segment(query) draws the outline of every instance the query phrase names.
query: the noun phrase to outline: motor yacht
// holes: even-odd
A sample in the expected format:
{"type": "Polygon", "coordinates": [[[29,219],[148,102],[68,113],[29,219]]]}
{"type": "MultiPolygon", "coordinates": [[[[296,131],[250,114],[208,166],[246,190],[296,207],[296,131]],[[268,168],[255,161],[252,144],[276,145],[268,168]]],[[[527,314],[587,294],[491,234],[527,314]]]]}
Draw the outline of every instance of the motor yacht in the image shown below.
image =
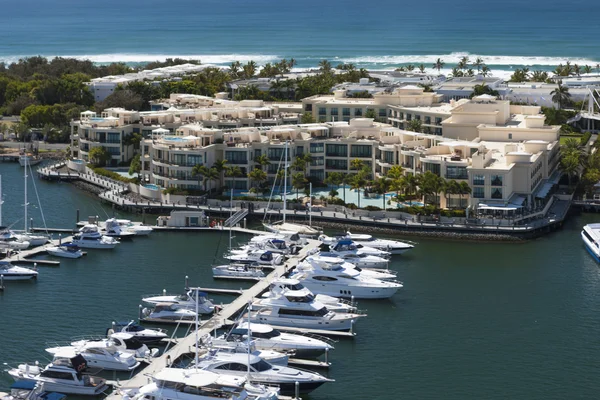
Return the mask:
{"type": "Polygon", "coordinates": [[[123,230],[135,233],[135,235],[140,236],[146,236],[153,232],[153,228],[150,226],[139,223],[133,223],[132,221],[125,219],[115,219],[119,225],[123,230]]]}
{"type": "Polygon", "coordinates": [[[397,272],[392,270],[386,269],[368,268],[364,269],[360,268],[353,264],[344,260],[344,259],[338,257],[334,257],[324,256],[318,253],[310,256],[310,258],[318,262],[323,262],[332,265],[338,265],[344,268],[360,272],[362,276],[383,280],[393,280],[397,279],[397,272]]]}
{"type": "MultiPolygon", "coordinates": [[[[409,243],[393,240],[376,238],[368,234],[354,234],[349,231],[345,233],[334,236],[339,239],[351,240],[357,244],[387,251],[393,254],[402,254],[411,249],[415,246],[409,243]]],[[[335,240],[333,237],[328,239],[335,240]]]]}
{"type": "Polygon", "coordinates": [[[260,266],[256,265],[257,266],[246,264],[237,264],[236,263],[223,265],[212,267],[213,278],[234,278],[238,279],[259,280],[265,277],[265,274],[260,266]]]}
{"type": "Polygon", "coordinates": [[[84,254],[79,248],[76,244],[68,242],[70,243],[64,243],[57,246],[52,246],[46,248],[47,253],[53,256],[65,258],[69,258],[74,259],[82,257],[84,254]]]}
{"type": "Polygon", "coordinates": [[[8,371],[9,375],[17,381],[30,381],[42,384],[45,391],[50,391],[68,394],[97,396],[106,391],[109,387],[105,379],[80,373],[87,368],[87,363],[83,357],[74,357],[73,360],[61,359],[49,364],[43,370],[36,366],[29,366],[25,364],[19,365],[19,367],[8,371]]]}
{"type": "Polygon", "coordinates": [[[353,253],[341,255],[335,252],[331,252],[323,251],[318,254],[323,257],[327,257],[340,258],[360,268],[366,268],[387,269],[389,260],[381,257],[359,253],[351,254],[353,253]]]}
{"type": "Polygon", "coordinates": [[[257,263],[261,265],[268,265],[272,266],[276,265],[280,265],[283,263],[284,259],[283,255],[279,254],[275,254],[271,251],[259,250],[255,250],[240,254],[230,254],[225,256],[225,258],[237,263],[257,263]]]}
{"type": "Polygon", "coordinates": [[[356,319],[366,315],[347,312],[335,312],[330,310],[322,303],[316,300],[313,295],[307,296],[298,296],[293,293],[288,293],[255,300],[252,304],[252,309],[258,309],[250,312],[250,322],[268,324],[279,326],[286,326],[302,328],[328,330],[350,330],[356,319]]]}
{"type": "Polygon", "coordinates": [[[230,250],[232,254],[243,254],[248,253],[254,251],[270,251],[274,253],[286,255],[291,253],[292,249],[288,247],[285,241],[281,239],[271,239],[260,242],[251,242],[248,244],[243,246],[239,249],[230,250]]]}
{"type": "Polygon", "coordinates": [[[189,369],[165,368],[155,375],[152,382],[140,388],[127,391],[122,390],[124,400],[215,400],[278,400],[279,390],[262,386],[247,383],[245,376],[229,374],[229,371],[221,370],[217,373],[201,369],[189,369]]]}
{"type": "Polygon", "coordinates": [[[48,236],[36,234],[28,232],[20,232],[12,231],[12,236],[18,240],[16,241],[25,242],[29,242],[30,247],[40,246],[46,244],[50,240],[48,236]]]}
{"type": "Polygon", "coordinates": [[[211,314],[214,310],[215,307],[208,297],[206,293],[198,291],[196,296],[196,290],[192,289],[183,294],[179,295],[168,294],[165,292],[160,295],[149,295],[142,298],[142,302],[152,305],[165,304],[167,303],[172,304],[177,308],[181,309],[196,310],[196,306],[199,314],[211,314]],[[196,304],[196,298],[197,296],[197,304],[196,304]]]}
{"type": "Polygon", "coordinates": [[[345,300],[324,294],[315,294],[296,279],[288,278],[280,278],[273,281],[269,286],[269,290],[262,295],[261,298],[267,298],[280,296],[282,294],[294,299],[313,299],[327,306],[328,310],[338,312],[356,312],[357,310],[355,305],[345,300]]]}
{"type": "Polygon", "coordinates": [[[7,261],[0,261],[0,274],[3,280],[9,281],[26,280],[37,279],[38,275],[38,271],[31,269],[14,265],[7,261]]]}
{"type": "Polygon", "coordinates": [[[143,327],[131,320],[130,322],[113,322],[112,327],[107,329],[107,337],[114,333],[126,333],[130,334],[139,341],[146,344],[159,342],[169,337],[164,329],[154,328],[152,329],[143,327]]]}
{"type": "Polygon", "coordinates": [[[207,334],[199,340],[199,346],[211,350],[216,350],[220,352],[225,352],[251,354],[259,357],[274,365],[287,366],[290,354],[270,349],[265,350],[257,348],[253,340],[251,340],[249,345],[247,340],[231,340],[227,341],[223,340],[213,339],[210,334],[207,334]]]}
{"type": "Polygon", "coordinates": [[[86,341],[77,345],[56,346],[47,348],[46,351],[54,356],[54,360],[63,359],[70,359],[78,355],[82,355],[89,366],[115,371],[131,371],[137,368],[140,364],[136,359],[134,355],[129,352],[125,352],[118,350],[115,346],[102,343],[93,343],[86,341]]]}
{"type": "Polygon", "coordinates": [[[600,262],[600,223],[595,223],[591,224],[586,224],[581,232],[581,236],[585,246],[587,250],[597,262],[600,262]]]}
{"type": "Polygon", "coordinates": [[[296,233],[284,234],[278,233],[280,234],[274,233],[267,233],[255,236],[250,239],[250,243],[262,243],[266,241],[273,240],[284,240],[288,246],[295,245],[299,246],[303,246],[307,244],[307,239],[302,237],[296,233]]]}
{"type": "Polygon", "coordinates": [[[43,384],[38,384],[34,381],[23,381],[15,381],[10,387],[10,393],[4,393],[0,392],[0,400],[65,400],[67,396],[61,393],[46,391],[43,384]]]}
{"type": "Polygon", "coordinates": [[[81,248],[102,249],[113,249],[119,242],[114,238],[102,235],[99,231],[98,226],[92,224],[88,224],[79,229],[79,233],[73,236],[72,243],[81,248]]]}
{"type": "Polygon", "coordinates": [[[149,349],[147,345],[138,340],[132,335],[128,333],[116,332],[111,334],[106,338],[91,338],[76,340],[70,343],[72,346],[78,350],[88,348],[107,347],[105,348],[113,347],[120,352],[132,354],[135,358],[144,358],[155,357],[158,353],[158,349],[149,349]]]}
{"type": "Polygon", "coordinates": [[[327,246],[330,252],[337,254],[341,256],[350,254],[353,255],[368,255],[380,257],[380,258],[389,259],[391,255],[389,252],[370,247],[357,244],[350,240],[345,239],[333,242],[331,245],[327,246]]]}
{"type": "Polygon", "coordinates": [[[334,348],[330,339],[313,335],[308,336],[283,332],[280,331],[267,324],[241,322],[227,334],[218,337],[212,340],[213,345],[225,342],[246,340],[250,332],[251,340],[256,348],[262,350],[273,350],[281,352],[292,352],[296,357],[312,358],[317,357],[334,348]]]}
{"type": "Polygon", "coordinates": [[[268,385],[279,385],[282,395],[288,395],[294,394],[296,381],[299,383],[299,392],[305,394],[311,392],[326,382],[331,382],[333,381],[319,374],[289,367],[275,366],[257,356],[238,353],[217,352],[201,359],[198,366],[203,369],[211,372],[220,373],[224,372],[231,375],[243,377],[248,375],[252,382],[268,385]]]}
{"type": "Polygon", "coordinates": [[[43,159],[36,155],[29,153],[22,152],[19,156],[19,163],[21,167],[31,166],[35,166],[43,161],[43,159]]]}
{"type": "Polygon", "coordinates": [[[0,248],[15,250],[24,250],[30,247],[31,243],[28,241],[21,240],[16,237],[8,228],[4,227],[0,227],[0,248]]]}
{"type": "Polygon", "coordinates": [[[297,234],[303,237],[313,238],[317,236],[322,233],[321,229],[307,225],[287,222],[283,221],[279,221],[274,223],[263,223],[264,228],[268,231],[274,233],[286,235],[290,235],[297,234]]]}
{"type": "Polygon", "coordinates": [[[181,308],[177,305],[172,303],[158,303],[153,307],[141,309],[140,321],[163,323],[171,323],[176,324],[182,322],[191,323],[195,322],[197,315],[195,312],[187,308],[181,308]]]}
{"type": "Polygon", "coordinates": [[[351,269],[347,269],[339,264],[329,264],[325,262],[315,260],[309,257],[299,264],[291,277],[296,279],[313,293],[349,298],[362,299],[382,299],[392,297],[403,286],[400,282],[386,281],[363,276],[361,272],[351,269]]]}
{"type": "Polygon", "coordinates": [[[110,218],[105,221],[104,226],[104,235],[110,237],[116,238],[122,240],[128,240],[133,238],[136,234],[135,232],[129,231],[123,228],[118,222],[115,218],[110,218]]]}

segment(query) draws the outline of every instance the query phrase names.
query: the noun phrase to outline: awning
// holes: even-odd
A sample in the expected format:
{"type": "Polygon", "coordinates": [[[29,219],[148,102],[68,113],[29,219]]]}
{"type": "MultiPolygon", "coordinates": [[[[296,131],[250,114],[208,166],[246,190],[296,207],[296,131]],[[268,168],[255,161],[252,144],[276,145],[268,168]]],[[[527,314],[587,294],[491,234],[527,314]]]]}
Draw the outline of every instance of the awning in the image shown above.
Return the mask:
{"type": "Polygon", "coordinates": [[[514,211],[518,209],[523,208],[521,206],[514,204],[509,203],[505,205],[503,204],[489,204],[491,205],[483,204],[479,204],[478,209],[479,210],[491,210],[510,211],[514,211]]]}
{"type": "Polygon", "coordinates": [[[541,188],[536,195],[536,198],[545,198],[548,194],[554,185],[554,184],[550,182],[546,182],[541,188]]]}
{"type": "Polygon", "coordinates": [[[519,206],[522,206],[525,201],[526,201],[526,197],[524,196],[519,195],[515,195],[510,199],[509,203],[512,204],[519,206]]]}

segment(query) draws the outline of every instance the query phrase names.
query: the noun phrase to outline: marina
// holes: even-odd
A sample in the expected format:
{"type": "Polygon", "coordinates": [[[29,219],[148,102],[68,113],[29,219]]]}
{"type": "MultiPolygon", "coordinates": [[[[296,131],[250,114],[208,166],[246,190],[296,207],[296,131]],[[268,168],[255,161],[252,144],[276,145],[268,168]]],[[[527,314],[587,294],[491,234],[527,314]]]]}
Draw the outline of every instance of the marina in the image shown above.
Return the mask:
{"type": "MultiPolygon", "coordinates": [[[[367,385],[354,397],[344,393],[344,386],[356,379],[355,362],[366,364],[376,371],[382,359],[392,363],[391,354],[368,337],[376,337],[378,342],[387,341],[400,347],[413,366],[422,371],[433,368],[421,360],[418,354],[432,352],[447,356],[468,348],[463,345],[455,349],[427,346],[432,341],[449,344],[462,328],[446,319],[445,325],[450,327],[449,337],[434,335],[435,328],[444,318],[440,312],[449,312],[446,307],[440,308],[439,304],[449,302],[455,307],[465,307],[465,303],[455,296],[458,290],[470,297],[486,292],[500,297],[490,297],[477,307],[471,304],[467,307],[476,315],[494,304],[493,298],[503,298],[495,283],[490,286],[490,282],[500,280],[513,286],[508,280],[520,275],[540,274],[542,270],[536,267],[515,267],[531,260],[538,254],[554,254],[547,246],[557,247],[556,241],[551,238],[519,245],[482,244],[474,248],[460,243],[420,239],[418,244],[407,253],[393,258],[389,267],[397,271],[405,287],[389,301],[360,301],[370,316],[358,323],[356,331],[336,333],[313,331],[339,340],[327,361],[299,361],[304,367],[326,369],[337,382],[325,385],[311,394],[311,399],[340,398],[363,398],[372,392],[379,393],[379,398],[386,398],[391,387],[367,385]],[[508,246],[518,246],[521,259],[511,259],[515,266],[506,271],[499,260],[494,261],[485,256],[508,246]],[[455,257],[468,248],[473,259],[487,259],[485,267],[468,262],[464,266],[453,262],[452,272],[445,269],[450,257],[455,257]],[[472,276],[479,287],[466,284],[472,276]],[[396,332],[402,335],[402,341],[394,340],[396,332]],[[372,362],[374,353],[378,362],[372,362]]],[[[171,291],[181,289],[183,277],[189,275],[189,284],[216,297],[215,304],[225,303],[224,311],[244,308],[246,293],[254,293],[248,283],[241,282],[213,281],[210,272],[213,254],[218,258],[225,252],[227,229],[211,228],[188,235],[183,231],[155,231],[148,237],[121,243],[115,249],[108,251],[91,249],[84,260],[61,259],[59,268],[41,269],[40,277],[35,284],[10,284],[0,299],[2,303],[10,302],[23,291],[31,296],[47,288],[53,293],[76,279],[80,288],[70,292],[70,297],[86,304],[86,313],[78,316],[80,326],[89,334],[103,332],[111,320],[135,318],[142,294],[167,288],[171,291]],[[97,299],[105,293],[112,292],[114,285],[119,285],[119,295],[94,302],[87,300],[90,296],[97,299]],[[212,253],[199,257],[196,251],[198,242],[212,253]],[[152,280],[145,280],[143,285],[135,283],[139,278],[150,275],[150,270],[160,286],[152,280]],[[99,274],[107,281],[86,280],[99,274]],[[174,251],[184,263],[173,261],[174,251]],[[126,269],[119,268],[123,260],[128,260],[126,269]]],[[[66,331],[72,330],[67,311],[58,309],[53,314],[63,328],[41,338],[30,338],[31,349],[24,353],[13,338],[14,347],[8,346],[4,358],[11,363],[42,359],[43,342],[68,338],[66,331]]],[[[67,214],[47,224],[58,229],[73,229],[73,210],[79,208],[82,215],[98,215],[103,213],[97,200],[65,185],[49,185],[48,194],[71,191],[70,198],[78,199],[77,206],[69,208],[67,214]]],[[[579,261],[591,280],[593,271],[586,269],[587,262],[593,262],[579,241],[571,245],[559,238],[577,228],[576,223],[555,234],[563,246],[573,247],[564,254],[576,255],[573,250],[584,252],[579,261]]],[[[212,332],[214,326],[232,323],[231,317],[221,311],[212,319],[201,320],[203,332],[212,332]]],[[[123,388],[147,383],[148,376],[143,374],[153,371],[154,360],[148,367],[131,379],[119,378],[119,383],[123,388]]],[[[171,359],[188,352],[194,339],[177,338],[169,352],[171,359]]],[[[252,235],[262,233],[251,225],[247,231],[239,231],[233,241],[236,246],[246,243],[252,235]]],[[[30,260],[45,258],[42,250],[23,251],[30,260]]],[[[1,313],[17,321],[21,318],[3,305],[1,313]]],[[[418,379],[407,367],[398,366],[398,372],[418,379]]],[[[476,330],[493,338],[494,333],[483,326],[476,330]]],[[[298,332],[298,328],[277,326],[281,331],[298,332]]],[[[67,231],[62,231],[61,242],[68,241],[67,231]]],[[[461,368],[470,368],[467,360],[461,360],[461,368]]],[[[9,382],[3,376],[0,382],[7,389],[9,382]]],[[[555,276],[562,263],[550,269],[555,276]]],[[[274,274],[290,266],[276,266],[274,274]]],[[[512,302],[505,305],[511,309],[518,306],[512,302]]],[[[563,262],[578,264],[571,257],[563,262]]],[[[509,325],[517,321],[504,320],[509,325]]],[[[532,290],[528,284],[523,290],[532,290]]],[[[33,220],[40,220],[34,213],[33,220]]],[[[32,311],[40,307],[32,305],[32,311]]]]}

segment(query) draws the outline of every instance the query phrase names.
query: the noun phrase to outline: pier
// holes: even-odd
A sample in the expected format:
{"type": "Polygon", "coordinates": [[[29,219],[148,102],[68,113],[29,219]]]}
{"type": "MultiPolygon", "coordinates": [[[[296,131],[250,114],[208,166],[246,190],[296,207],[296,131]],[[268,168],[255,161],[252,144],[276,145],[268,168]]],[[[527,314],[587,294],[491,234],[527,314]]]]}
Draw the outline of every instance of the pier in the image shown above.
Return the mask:
{"type": "MultiPolygon", "coordinates": [[[[316,240],[310,240],[298,254],[293,256],[283,264],[276,267],[270,274],[247,290],[232,290],[227,293],[239,295],[236,299],[225,306],[209,320],[201,322],[196,336],[196,330],[192,331],[189,335],[181,339],[172,347],[159,357],[153,359],[151,363],[129,380],[120,381],[118,389],[129,389],[138,388],[150,382],[151,377],[181,357],[194,351],[196,337],[202,337],[226,325],[227,321],[231,319],[246,307],[248,303],[265,291],[274,280],[289,272],[313,250],[319,247],[321,243],[316,240]]],[[[111,400],[115,400],[121,397],[118,390],[114,390],[107,398],[111,400]]],[[[215,293],[215,289],[202,288],[194,288],[195,290],[215,293]]],[[[325,363],[320,363],[320,367],[325,367],[325,363]]]]}

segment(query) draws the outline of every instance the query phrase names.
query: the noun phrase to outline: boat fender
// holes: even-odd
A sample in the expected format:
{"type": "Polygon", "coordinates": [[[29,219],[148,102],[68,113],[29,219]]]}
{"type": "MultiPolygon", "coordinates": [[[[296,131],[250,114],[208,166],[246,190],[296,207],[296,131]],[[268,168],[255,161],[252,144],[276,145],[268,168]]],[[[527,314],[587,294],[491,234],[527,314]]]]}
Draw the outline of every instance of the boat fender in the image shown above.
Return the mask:
{"type": "Polygon", "coordinates": [[[105,336],[109,337],[115,333],[115,331],[111,328],[110,327],[107,331],[107,335],[105,336]]]}
{"type": "Polygon", "coordinates": [[[166,363],[167,367],[171,367],[172,363],[171,362],[171,356],[169,355],[167,355],[166,359],[166,363]]]}

